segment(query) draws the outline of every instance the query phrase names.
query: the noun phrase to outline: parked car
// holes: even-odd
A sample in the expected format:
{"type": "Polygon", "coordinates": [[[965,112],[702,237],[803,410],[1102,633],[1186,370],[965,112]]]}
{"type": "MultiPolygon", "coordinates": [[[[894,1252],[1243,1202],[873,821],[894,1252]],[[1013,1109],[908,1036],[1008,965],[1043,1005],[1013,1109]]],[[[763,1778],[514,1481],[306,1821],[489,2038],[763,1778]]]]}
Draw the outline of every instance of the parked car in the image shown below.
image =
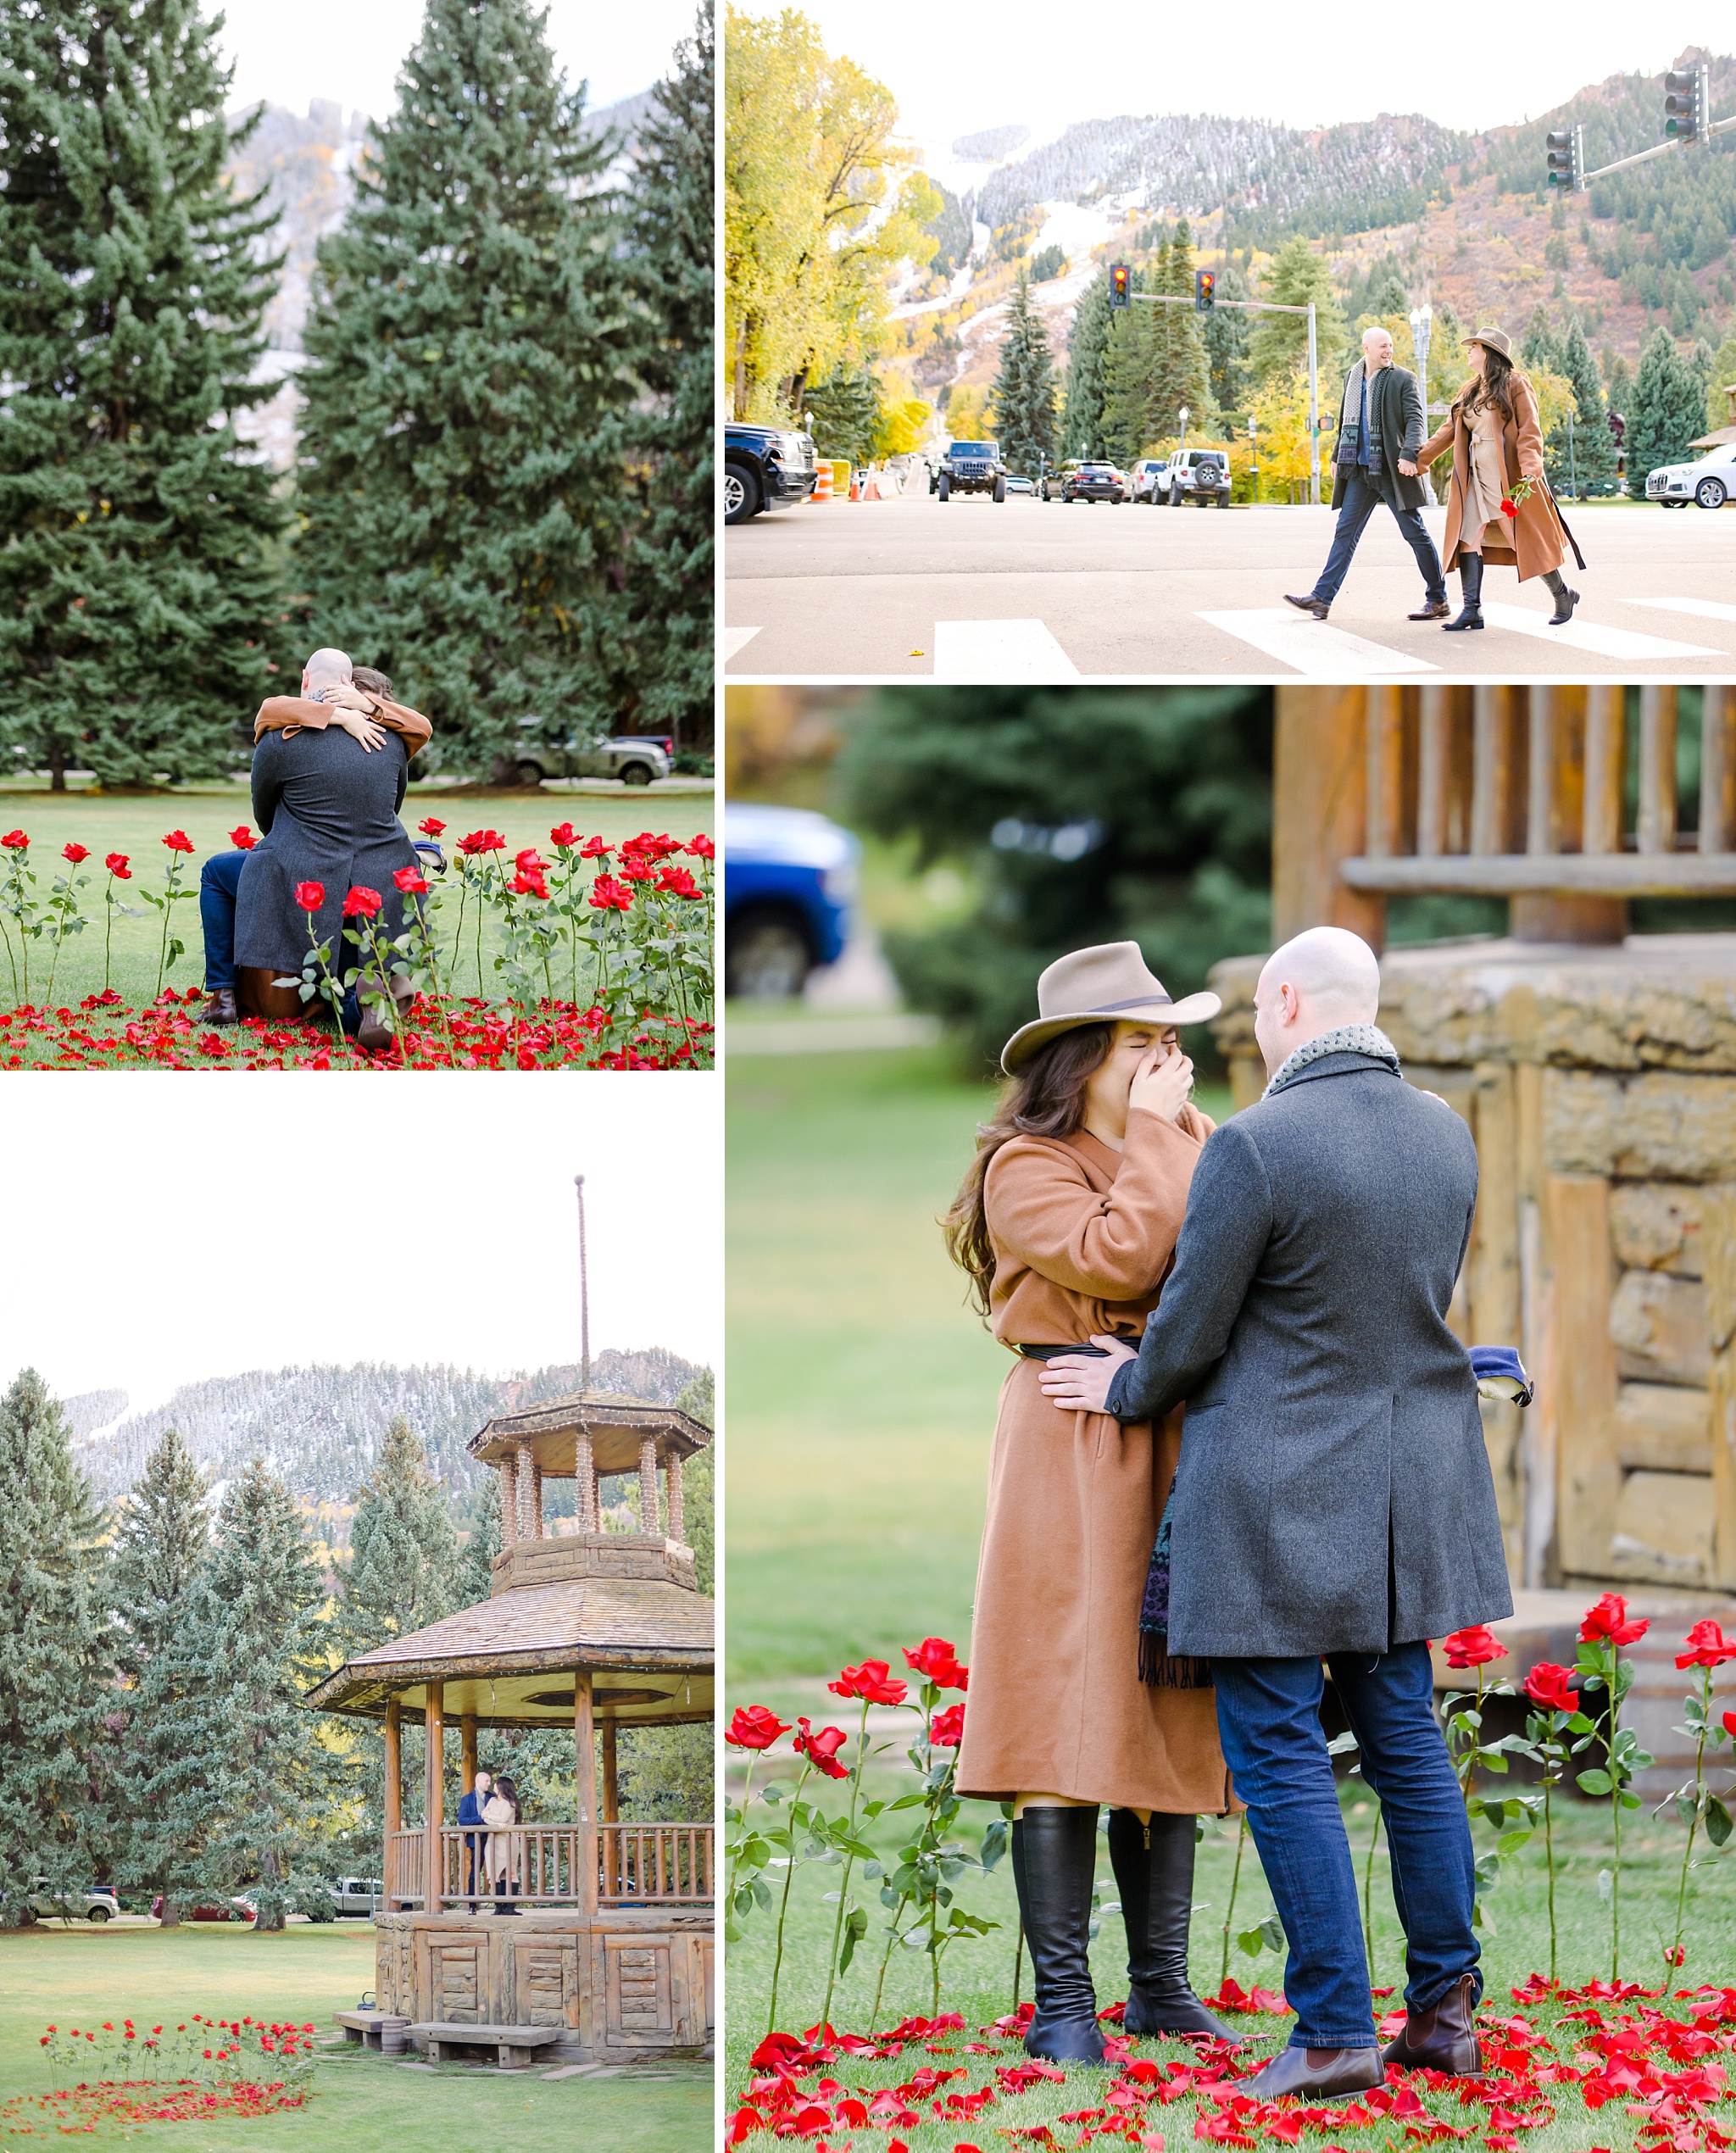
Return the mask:
{"type": "Polygon", "coordinates": [[[813,969],[836,961],[847,943],[859,879],[860,843],[854,835],[816,812],[748,803],[729,803],[725,807],[723,835],[726,993],[734,998],[779,999],[798,995],[813,969]]]}
{"type": "Polygon", "coordinates": [[[71,1919],[81,1917],[99,1924],[112,1919],[120,1911],[115,1888],[110,1884],[94,1885],[64,1896],[51,1891],[47,1878],[38,1878],[20,1913],[20,1926],[28,1926],[41,1919],[71,1919]]]}
{"type": "Polygon", "coordinates": [[[370,1917],[384,1908],[383,1880],[350,1877],[338,1879],[329,1889],[335,1914],[340,1917],[370,1917]]]}
{"type": "Polygon", "coordinates": [[[1154,505],[1167,498],[1167,459],[1142,459],[1134,465],[1129,476],[1130,498],[1134,502],[1144,501],[1154,505]]]}
{"type": "Polygon", "coordinates": [[[1037,491],[1036,482],[1027,476],[1021,475],[1010,475],[1005,481],[1006,492],[1034,496],[1037,491]]]}
{"type": "Polygon", "coordinates": [[[1100,461],[1069,461],[1044,480],[1043,497],[1046,501],[1059,498],[1062,502],[1106,500],[1118,505],[1127,498],[1127,480],[1114,465],[1100,461]]]}
{"type": "Polygon", "coordinates": [[[1644,490],[1645,498],[1669,508],[1684,508],[1691,498],[1702,509],[1721,509],[1736,492],[1736,441],[1722,443],[1693,463],[1661,467],[1647,475],[1644,490]]]}
{"type": "Polygon", "coordinates": [[[810,434],[730,421],[726,427],[724,484],[725,521],[733,526],[776,506],[808,501],[817,483],[814,442],[810,434]]]}
{"type": "Polygon", "coordinates": [[[521,738],[508,764],[520,783],[539,786],[546,777],[615,777],[628,786],[642,786],[670,776],[674,764],[666,738],[630,735],[593,743],[572,738],[549,740],[541,733],[542,719],[533,716],[520,720],[521,738]]]}
{"type": "Polygon", "coordinates": [[[1005,468],[1000,459],[998,442],[954,441],[950,443],[936,471],[934,490],[939,500],[946,501],[953,492],[988,492],[997,503],[1005,500],[1007,489],[1005,468]]]}
{"type": "MultiPolygon", "coordinates": [[[[179,1917],[184,1922],[237,1922],[249,1923],[256,1920],[256,1908],[244,1896],[227,1899],[201,1899],[191,1904],[181,1904],[179,1917]]],[[[164,1903],[163,1894],[159,1894],[152,1899],[150,1911],[153,1916],[160,1919],[164,1903]]]]}
{"type": "Polygon", "coordinates": [[[1161,482],[1169,504],[1228,507],[1232,485],[1226,453],[1221,450],[1177,449],[1168,459],[1161,482]]]}

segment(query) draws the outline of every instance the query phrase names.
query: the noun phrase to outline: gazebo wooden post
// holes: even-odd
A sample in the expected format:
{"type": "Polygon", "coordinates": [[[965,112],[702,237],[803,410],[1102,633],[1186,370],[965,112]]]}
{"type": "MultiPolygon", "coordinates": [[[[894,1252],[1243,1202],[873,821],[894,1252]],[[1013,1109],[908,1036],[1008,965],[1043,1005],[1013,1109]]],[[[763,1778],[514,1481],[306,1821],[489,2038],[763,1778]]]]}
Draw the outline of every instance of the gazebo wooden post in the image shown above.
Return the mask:
{"type": "Polygon", "coordinates": [[[402,1828],[401,1702],[395,1695],[387,1703],[385,1726],[383,1828],[384,1832],[384,1884],[387,1911],[395,1911],[398,1896],[396,1869],[398,1858],[397,1835],[402,1828]]]}
{"type": "Polygon", "coordinates": [[[473,1789],[477,1767],[477,1719],[475,1711],[467,1711],[461,1715],[460,1726],[461,1744],[461,1793],[469,1793],[473,1789]]]}
{"type": "Polygon", "coordinates": [[[665,1466],[667,1533],[670,1541],[684,1544],[684,1517],[681,1457],[671,1449],[665,1466]]]}
{"type": "Polygon", "coordinates": [[[661,1537],[657,1480],[656,1448],[654,1437],[648,1433],[640,1438],[639,1472],[642,1533],[653,1537],[661,1537]]]}
{"type": "Polygon", "coordinates": [[[612,1825],[619,1821],[617,1753],[617,1728],[615,1720],[611,1717],[604,1721],[602,1727],[603,1794],[603,1822],[612,1825]]]}
{"type": "Polygon", "coordinates": [[[431,1680],[427,1685],[425,1713],[426,1743],[425,1855],[424,1912],[441,1911],[442,1881],[441,1829],[443,1823],[443,1683],[431,1680]]]}
{"type": "Polygon", "coordinates": [[[516,1518],[516,1538],[522,1542],[537,1538],[534,1521],[535,1496],[534,1487],[535,1462],[533,1453],[529,1444],[521,1444],[518,1446],[515,1499],[516,1518]]]}
{"type": "Polygon", "coordinates": [[[600,1530],[598,1501],[598,1488],[593,1447],[589,1433],[582,1431],[576,1437],[574,1471],[578,1531],[582,1534],[593,1534],[600,1530]]]}
{"type": "Polygon", "coordinates": [[[583,1669],[576,1675],[575,1711],[576,1818],[579,1827],[579,1855],[583,1866],[581,1904],[587,1914],[596,1914],[598,1899],[598,1842],[595,1818],[596,1761],[593,1676],[583,1669]]]}
{"type": "Polygon", "coordinates": [[[501,1538],[504,1549],[515,1544],[520,1537],[516,1528],[517,1503],[515,1469],[512,1459],[505,1458],[497,1461],[501,1485],[501,1538]]]}

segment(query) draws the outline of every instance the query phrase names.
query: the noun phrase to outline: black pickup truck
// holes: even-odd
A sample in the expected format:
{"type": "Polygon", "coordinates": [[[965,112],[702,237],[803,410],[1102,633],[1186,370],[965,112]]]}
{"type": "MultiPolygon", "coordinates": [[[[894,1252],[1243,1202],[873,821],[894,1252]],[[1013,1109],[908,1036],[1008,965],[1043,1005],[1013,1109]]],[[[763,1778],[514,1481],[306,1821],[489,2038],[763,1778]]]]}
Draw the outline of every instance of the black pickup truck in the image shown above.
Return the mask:
{"type": "Polygon", "coordinates": [[[724,474],[725,521],[732,526],[775,506],[809,500],[816,485],[815,445],[810,434],[730,421],[726,431],[724,474]]]}

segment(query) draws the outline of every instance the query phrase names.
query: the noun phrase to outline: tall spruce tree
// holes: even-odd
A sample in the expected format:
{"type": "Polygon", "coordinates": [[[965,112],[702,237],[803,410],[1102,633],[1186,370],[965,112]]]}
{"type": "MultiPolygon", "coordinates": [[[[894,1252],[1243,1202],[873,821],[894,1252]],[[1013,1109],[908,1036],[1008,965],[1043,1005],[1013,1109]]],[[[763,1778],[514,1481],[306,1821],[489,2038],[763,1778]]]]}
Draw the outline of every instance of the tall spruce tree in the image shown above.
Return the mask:
{"type": "Polygon", "coordinates": [[[143,1472],[120,1506],[114,1544],[113,1603],[117,1619],[116,1664],[127,1687],[121,1701],[123,1725],[114,1769],[116,1865],[133,1888],[161,1898],[163,1925],[176,1925],[184,1896],[201,1883],[198,1826],[189,1834],[173,1805],[160,1805],[165,1784],[181,1782],[180,1749],[187,1682],[203,1680],[179,1650],[197,1581],[210,1546],[207,1483],[183,1437],[170,1427],[152,1450],[143,1472]]]}
{"type": "Polygon", "coordinates": [[[669,731],[689,746],[709,736],[712,714],[714,520],[715,68],[712,6],[704,0],[692,39],[676,47],[675,71],[659,84],[635,147],[631,201],[632,275],[641,297],[646,333],[638,370],[646,393],[628,407],[623,479],[637,513],[626,538],[620,647],[628,658],[627,677],[618,680],[629,724],[643,730],[669,731]]]}
{"type": "Polygon", "coordinates": [[[0,1401],[0,1486],[5,1489],[5,1529],[0,1536],[0,1921],[11,1927],[27,1917],[27,1900],[39,1877],[52,1894],[80,1896],[103,1861],[107,1716],[112,1700],[100,1519],[87,1479],[74,1462],[70,1429],[40,1375],[28,1368],[19,1373],[0,1401]]]}
{"type": "Polygon", "coordinates": [[[452,1595],[453,1605],[459,1608],[477,1604],[491,1596],[492,1580],[492,1563],[502,1548],[502,1510],[498,1474],[491,1471],[486,1474],[469,1537],[458,1549],[453,1566],[452,1595]]]}
{"type": "Polygon", "coordinates": [[[220,774],[242,753],[243,726],[269,685],[267,667],[280,632],[270,548],[284,521],[270,469],[241,445],[232,421],[275,388],[252,380],[278,263],[262,258],[274,216],[230,189],[222,173],[229,147],[217,30],[192,0],[38,0],[0,8],[0,743],[63,788],[68,767],[91,767],[107,784],[220,774]]]}
{"type": "Polygon", "coordinates": [[[631,689],[636,645],[616,601],[631,514],[618,451],[647,324],[624,253],[622,217],[600,184],[611,147],[582,128],[582,92],[567,92],[531,0],[429,0],[421,33],[403,67],[398,109],[375,136],[347,224],[320,245],[298,487],[306,527],[299,550],[319,634],[389,670],[405,697],[431,712],[442,761],[479,772],[510,758],[525,715],[584,734],[611,726],[631,689]]]}
{"type": "Polygon", "coordinates": [[[1540,301],[1535,308],[1518,349],[1520,363],[1526,367],[1543,368],[1557,373],[1564,371],[1562,339],[1554,325],[1545,306],[1540,301]]]}
{"type": "MultiPolygon", "coordinates": [[[[1333,389],[1346,371],[1350,356],[1346,330],[1332,289],[1328,264],[1306,238],[1298,236],[1287,242],[1271,265],[1259,297],[1277,305],[1316,307],[1316,348],[1322,410],[1334,410],[1333,389]]],[[[1249,364],[1257,381],[1262,383],[1274,372],[1289,373],[1306,365],[1307,325],[1305,314],[1274,313],[1259,314],[1249,338],[1249,364]]]]}
{"type": "Polygon", "coordinates": [[[320,1611],[324,1594],[301,1515],[284,1483],[256,1459],[227,1485],[219,1510],[211,1552],[198,1572],[175,1650],[174,1695],[164,1706],[166,1761],[144,1792],[178,1845],[173,1859],[206,1890],[232,1893],[245,1883],[258,1904],[258,1928],[273,1930],[305,1895],[331,1822],[337,1771],[316,1718],[303,1700],[328,1662],[320,1611]]]}
{"type": "MultiPolygon", "coordinates": [[[[1113,313],[1101,365],[1101,415],[1096,431],[1095,452],[1125,467],[1140,457],[1152,432],[1152,386],[1160,362],[1160,340],[1164,328],[1159,319],[1167,309],[1136,302],[1113,313]]],[[[1160,289],[1160,271],[1155,266],[1134,275],[1136,290],[1160,289]]]]}
{"type": "MultiPolygon", "coordinates": [[[[1212,401],[1224,414],[1245,410],[1244,399],[1249,387],[1248,359],[1250,316],[1236,306],[1224,305],[1216,309],[1205,320],[1202,334],[1207,356],[1212,401]]],[[[1216,276],[1216,292],[1219,301],[1244,301],[1251,297],[1245,274],[1233,259],[1216,276]]]]}
{"type": "Polygon", "coordinates": [[[999,368],[993,388],[995,422],[1002,459],[1009,470],[1036,478],[1041,460],[1054,462],[1056,403],[1054,373],[1043,320],[1032,303],[1028,271],[1021,263],[1009,307],[1007,326],[1001,344],[999,368]]]}
{"type": "Polygon", "coordinates": [[[1667,328],[1661,323],[1651,333],[1642,349],[1626,437],[1628,492],[1643,497],[1647,474],[1661,466],[1691,460],[1690,442],[1703,431],[1706,387],[1700,375],[1678,352],[1667,328]]]}
{"type": "Polygon", "coordinates": [[[1560,344],[1559,370],[1574,385],[1575,398],[1571,455],[1566,420],[1553,428],[1545,444],[1547,470],[1552,486],[1565,494],[1574,481],[1580,494],[1605,492],[1616,471],[1616,448],[1607,425],[1601,378],[1582,324],[1576,315],[1570,322],[1560,344]]]}
{"type": "MultiPolygon", "coordinates": [[[[1189,431],[1196,435],[1210,429],[1216,420],[1210,393],[1210,364],[1199,319],[1190,305],[1166,304],[1150,309],[1158,317],[1154,340],[1154,370],[1148,393],[1146,439],[1154,440],[1180,434],[1179,410],[1185,406],[1189,411],[1189,431]]],[[[1156,277],[1149,287],[1183,301],[1193,298],[1195,267],[1188,225],[1182,217],[1159,258],[1156,277]]]]}
{"type": "Polygon", "coordinates": [[[1119,316],[1110,307],[1109,278],[1106,270],[1091,281],[1077,304],[1070,343],[1061,454],[1069,459],[1102,453],[1101,430],[1104,400],[1104,363],[1111,328],[1119,316]]]}
{"type": "Polygon", "coordinates": [[[352,1657],[440,1619],[452,1611],[457,1540],[444,1488],[428,1466],[425,1445],[403,1416],[388,1426],[371,1472],[361,1482],[351,1530],[351,1561],[342,1582],[337,1622],[342,1649],[352,1657]]]}

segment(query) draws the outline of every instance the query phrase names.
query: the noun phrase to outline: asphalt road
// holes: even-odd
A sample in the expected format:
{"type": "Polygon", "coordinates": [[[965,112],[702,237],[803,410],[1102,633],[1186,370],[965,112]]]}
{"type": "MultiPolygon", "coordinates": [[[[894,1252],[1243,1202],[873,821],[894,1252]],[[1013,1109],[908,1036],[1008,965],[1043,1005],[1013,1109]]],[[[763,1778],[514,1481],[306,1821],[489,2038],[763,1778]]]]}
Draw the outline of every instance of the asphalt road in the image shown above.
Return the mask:
{"type": "MultiPolygon", "coordinates": [[[[1377,509],[1327,624],[1285,606],[1284,592],[1308,592],[1329,548],[1333,518],[1326,508],[1182,509],[962,497],[943,504],[925,492],[877,503],[828,503],[766,514],[727,532],[722,663],[727,678],[920,676],[1024,682],[1093,676],[1250,678],[1427,676],[1697,678],[1736,673],[1736,512],[1582,504],[1568,512],[1589,566],[1566,573],[1583,600],[1569,627],[1547,628],[1552,602],[1540,581],[1520,587],[1511,568],[1486,571],[1484,631],[1449,635],[1405,617],[1422,597],[1416,565],[1390,515],[1377,509]]],[[[1424,512],[1438,547],[1445,509],[1424,512]]]]}

